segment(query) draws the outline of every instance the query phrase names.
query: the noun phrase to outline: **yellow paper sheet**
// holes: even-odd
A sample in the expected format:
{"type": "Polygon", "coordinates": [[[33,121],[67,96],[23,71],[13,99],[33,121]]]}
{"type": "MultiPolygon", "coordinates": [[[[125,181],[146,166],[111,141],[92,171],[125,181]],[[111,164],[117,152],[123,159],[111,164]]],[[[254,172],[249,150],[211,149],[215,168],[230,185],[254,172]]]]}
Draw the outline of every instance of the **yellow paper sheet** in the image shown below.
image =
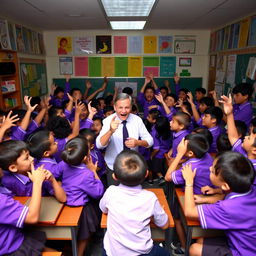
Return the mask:
{"type": "Polygon", "coordinates": [[[141,77],[142,75],[142,57],[128,57],[128,76],[131,77],[141,77]]]}
{"type": "Polygon", "coordinates": [[[240,24],[240,31],[239,42],[238,46],[239,48],[243,48],[247,46],[247,41],[249,29],[250,23],[250,18],[245,18],[247,19],[243,19],[240,24]]]}
{"type": "Polygon", "coordinates": [[[115,66],[114,57],[102,57],[102,62],[101,60],[102,68],[102,76],[105,77],[105,76],[110,77],[114,77],[115,75],[115,66]]]}
{"type": "Polygon", "coordinates": [[[157,49],[157,37],[155,36],[144,36],[144,53],[148,53],[155,54],[157,49]]]}

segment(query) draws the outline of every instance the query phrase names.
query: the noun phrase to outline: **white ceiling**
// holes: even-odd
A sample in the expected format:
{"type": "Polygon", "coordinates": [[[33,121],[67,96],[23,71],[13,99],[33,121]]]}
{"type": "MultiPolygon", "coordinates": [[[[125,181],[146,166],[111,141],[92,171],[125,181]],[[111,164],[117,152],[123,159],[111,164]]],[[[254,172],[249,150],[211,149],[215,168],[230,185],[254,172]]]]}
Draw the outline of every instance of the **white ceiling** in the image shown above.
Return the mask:
{"type": "MultiPolygon", "coordinates": [[[[110,29],[110,26],[98,0],[0,0],[0,16],[13,20],[28,26],[44,30],[71,30],[105,29],[110,29]],[[78,15],[82,15],[79,17],[71,17],[68,15],[78,15]]],[[[213,29],[220,26],[256,12],[256,0],[158,0],[155,7],[150,15],[144,29],[213,29]]]]}

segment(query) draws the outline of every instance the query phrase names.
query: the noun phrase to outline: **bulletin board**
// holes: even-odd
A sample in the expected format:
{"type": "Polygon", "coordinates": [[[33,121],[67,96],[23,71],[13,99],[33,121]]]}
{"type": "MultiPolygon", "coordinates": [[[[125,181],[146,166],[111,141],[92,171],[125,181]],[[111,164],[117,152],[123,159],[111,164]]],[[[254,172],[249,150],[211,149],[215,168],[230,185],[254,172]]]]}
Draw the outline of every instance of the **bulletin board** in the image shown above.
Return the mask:
{"type": "Polygon", "coordinates": [[[42,96],[48,94],[47,78],[46,65],[45,60],[37,59],[20,59],[20,78],[21,82],[22,94],[23,96],[27,95],[35,97],[36,96],[42,96]]]}

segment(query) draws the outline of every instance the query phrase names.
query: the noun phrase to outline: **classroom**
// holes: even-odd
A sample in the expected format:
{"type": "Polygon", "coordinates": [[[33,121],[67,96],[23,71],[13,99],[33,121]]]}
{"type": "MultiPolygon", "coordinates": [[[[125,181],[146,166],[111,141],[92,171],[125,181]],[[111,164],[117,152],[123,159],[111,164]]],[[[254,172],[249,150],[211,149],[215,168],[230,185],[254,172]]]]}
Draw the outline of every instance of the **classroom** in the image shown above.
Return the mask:
{"type": "Polygon", "coordinates": [[[255,174],[256,168],[256,0],[110,0],[1,0],[0,7],[0,224],[0,255],[87,256],[187,255],[194,256],[256,256],[256,186],[255,174]]]}

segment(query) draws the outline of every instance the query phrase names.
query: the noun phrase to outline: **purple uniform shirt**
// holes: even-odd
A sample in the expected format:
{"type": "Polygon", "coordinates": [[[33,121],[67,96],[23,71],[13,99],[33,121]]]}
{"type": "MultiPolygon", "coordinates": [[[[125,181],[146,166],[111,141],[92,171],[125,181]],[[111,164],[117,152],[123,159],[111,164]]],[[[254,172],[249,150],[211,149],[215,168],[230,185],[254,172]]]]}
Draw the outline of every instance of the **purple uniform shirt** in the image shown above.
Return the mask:
{"type": "Polygon", "coordinates": [[[255,216],[256,208],[256,187],[252,185],[252,189],[246,193],[230,193],[222,200],[214,204],[206,204],[198,205],[197,207],[199,218],[202,228],[209,229],[218,229],[225,230],[225,233],[228,239],[228,244],[233,256],[256,256],[256,214],[255,216]]]}
{"type": "Polygon", "coordinates": [[[150,159],[151,152],[151,148],[147,148],[139,146],[138,148],[138,152],[143,156],[146,161],[149,161],[150,159]]]}
{"type": "Polygon", "coordinates": [[[108,256],[117,256],[124,255],[135,256],[149,253],[153,246],[150,229],[150,221],[152,216],[157,226],[162,227],[167,223],[168,217],[162,208],[155,194],[152,192],[145,190],[140,186],[130,187],[121,184],[118,186],[111,186],[108,188],[100,202],[100,208],[103,212],[108,214],[107,225],[107,231],[104,237],[104,248],[108,256]]]}
{"type": "MultiPolygon", "coordinates": [[[[151,100],[153,101],[148,102],[145,97],[144,93],[141,92],[138,94],[137,101],[141,106],[143,108],[144,114],[144,118],[147,118],[149,111],[149,107],[155,105],[159,105],[159,104],[158,100],[155,97],[151,100]]],[[[161,91],[157,90],[156,89],[155,94],[157,94],[161,91]]]]}
{"type": "Polygon", "coordinates": [[[252,104],[250,102],[246,102],[242,104],[235,104],[233,105],[233,109],[234,119],[242,121],[246,123],[246,124],[248,128],[250,124],[253,116],[253,111],[252,104]]]}
{"type": "Polygon", "coordinates": [[[100,180],[96,179],[93,172],[87,168],[85,164],[82,164],[78,166],[73,166],[69,165],[62,161],[61,166],[63,171],[62,180],[62,186],[66,193],[67,197],[67,205],[74,206],[82,206],[86,204],[90,200],[89,197],[97,199],[103,195],[104,191],[104,186],[100,180]]]}
{"type": "Polygon", "coordinates": [[[210,148],[209,152],[212,153],[216,153],[217,151],[217,140],[222,131],[220,127],[218,126],[214,126],[216,127],[209,128],[207,129],[211,132],[213,139],[213,141],[210,148]]]}
{"type": "Polygon", "coordinates": [[[5,195],[0,193],[0,202],[1,200],[0,208],[0,213],[1,211],[0,218],[0,255],[5,255],[16,251],[20,247],[24,240],[24,236],[21,230],[24,224],[24,222],[28,212],[28,207],[23,205],[17,201],[14,200],[11,196],[5,195]]]}
{"type": "Polygon", "coordinates": [[[68,98],[67,93],[71,92],[70,91],[70,84],[71,83],[67,82],[65,83],[64,96],[64,97],[60,99],[55,97],[55,96],[50,95],[52,96],[50,96],[51,98],[49,102],[50,105],[58,107],[62,107],[63,102],[70,99],[68,98]]]}
{"type": "Polygon", "coordinates": [[[66,138],[62,139],[54,138],[54,141],[58,143],[57,146],[58,144],[58,149],[56,153],[53,156],[59,164],[60,161],[62,161],[61,156],[62,151],[65,149],[66,142],[69,140],[66,138]]]}
{"type": "Polygon", "coordinates": [[[173,132],[173,139],[172,152],[172,156],[173,158],[176,157],[177,153],[177,148],[179,144],[184,137],[189,134],[189,131],[187,130],[182,130],[178,132],[173,132]]]}
{"type": "MultiPolygon", "coordinates": [[[[194,188],[194,194],[202,194],[201,189],[202,187],[207,186],[213,186],[210,180],[210,166],[211,168],[213,161],[213,159],[207,152],[204,157],[200,159],[198,158],[192,158],[187,161],[181,165],[183,166],[187,164],[191,164],[192,168],[192,170],[196,168],[196,177],[195,175],[193,190],[194,188]]],[[[180,169],[171,173],[172,181],[177,185],[184,185],[185,181],[183,177],[181,169],[180,169]]]]}
{"type": "Polygon", "coordinates": [[[19,140],[23,141],[24,140],[26,135],[26,131],[25,131],[19,126],[14,126],[16,127],[12,127],[11,130],[11,134],[10,136],[11,140],[19,140]]]}
{"type": "MultiPolygon", "coordinates": [[[[32,194],[33,186],[33,182],[26,176],[21,174],[13,173],[9,172],[11,171],[4,171],[4,174],[2,178],[2,183],[6,188],[12,192],[14,196],[31,196],[32,194]]],[[[44,181],[42,187],[42,196],[46,196],[53,195],[54,193],[51,183],[48,181],[44,181]]]]}
{"type": "Polygon", "coordinates": [[[93,163],[96,164],[94,163],[98,162],[98,167],[100,168],[98,172],[97,170],[97,173],[99,176],[100,177],[105,173],[106,169],[106,164],[103,156],[101,152],[95,147],[91,150],[90,149],[90,154],[92,158],[93,163]]]}

